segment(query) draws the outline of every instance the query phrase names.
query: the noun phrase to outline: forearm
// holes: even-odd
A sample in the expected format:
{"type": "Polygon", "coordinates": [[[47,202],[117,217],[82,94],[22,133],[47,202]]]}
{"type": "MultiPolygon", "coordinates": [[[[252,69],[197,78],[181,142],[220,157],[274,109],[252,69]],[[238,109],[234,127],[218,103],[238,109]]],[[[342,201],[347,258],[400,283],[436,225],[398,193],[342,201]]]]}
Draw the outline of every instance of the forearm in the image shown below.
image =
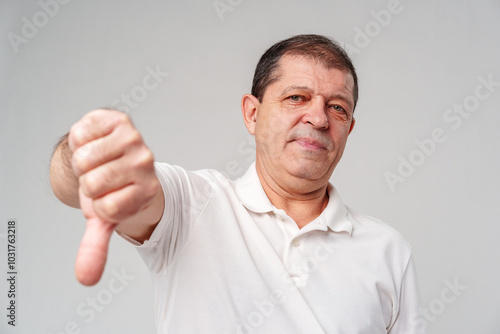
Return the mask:
{"type": "Polygon", "coordinates": [[[74,173],[71,164],[72,153],[68,144],[68,134],[66,134],[60,141],[52,156],[50,168],[50,180],[53,192],[60,201],[69,206],[77,208],[80,207],[79,203],[78,188],[79,186],[77,177],[74,173]]]}

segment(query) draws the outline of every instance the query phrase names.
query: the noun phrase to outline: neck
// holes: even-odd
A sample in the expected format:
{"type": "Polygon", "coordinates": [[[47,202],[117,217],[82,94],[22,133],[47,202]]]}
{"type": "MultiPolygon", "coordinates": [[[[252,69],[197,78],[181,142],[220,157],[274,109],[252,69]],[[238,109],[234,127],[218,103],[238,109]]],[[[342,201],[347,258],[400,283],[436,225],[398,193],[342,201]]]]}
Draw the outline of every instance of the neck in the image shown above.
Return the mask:
{"type": "Polygon", "coordinates": [[[268,198],[275,207],[283,210],[295,221],[299,228],[303,227],[319,216],[326,207],[329,199],[327,191],[327,183],[320,186],[300,180],[299,182],[290,182],[289,185],[274,179],[271,175],[268,174],[264,168],[258,168],[261,166],[256,166],[258,175],[263,188],[268,198]]]}

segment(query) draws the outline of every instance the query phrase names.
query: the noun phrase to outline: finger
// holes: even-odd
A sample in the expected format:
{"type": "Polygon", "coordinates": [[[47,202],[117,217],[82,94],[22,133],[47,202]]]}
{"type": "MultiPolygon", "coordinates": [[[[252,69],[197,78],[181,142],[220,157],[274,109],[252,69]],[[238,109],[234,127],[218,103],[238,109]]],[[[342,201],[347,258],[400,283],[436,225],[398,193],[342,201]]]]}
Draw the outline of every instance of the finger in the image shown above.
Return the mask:
{"type": "Polygon", "coordinates": [[[94,140],[81,146],[74,151],[71,162],[75,175],[79,176],[105,163],[118,158],[123,154],[123,148],[115,143],[109,138],[111,134],[94,140]]]}
{"type": "Polygon", "coordinates": [[[105,264],[107,259],[107,255],[110,237],[114,229],[115,225],[104,221],[96,217],[87,220],[87,225],[77,256],[75,270],[75,275],[80,283],[87,286],[95,285],[100,279],[104,270],[105,264]]]}
{"type": "Polygon", "coordinates": [[[158,182],[152,182],[147,185],[130,184],[121,189],[112,192],[100,198],[93,200],[93,205],[96,215],[110,222],[120,222],[131,216],[136,214],[149,205],[157,193],[160,186],[158,182]]]}
{"type": "Polygon", "coordinates": [[[108,134],[84,144],[76,149],[73,154],[72,161],[73,170],[77,176],[81,175],[96,167],[120,157],[127,153],[128,154],[143,150],[148,150],[139,132],[133,126],[131,122],[116,124],[116,125],[109,134],[108,134]]]}
{"type": "Polygon", "coordinates": [[[92,199],[96,199],[116,190],[120,189],[132,183],[146,184],[149,182],[153,182],[156,177],[154,171],[154,157],[149,150],[143,149],[131,154],[125,155],[97,167],[87,172],[79,178],[79,184],[84,194],[92,199]]]}
{"type": "Polygon", "coordinates": [[[71,150],[74,151],[79,147],[96,139],[104,136],[112,132],[113,129],[119,124],[130,122],[129,117],[125,114],[117,111],[101,109],[97,109],[87,114],[80,120],[71,127],[68,139],[68,142],[71,150]]]}

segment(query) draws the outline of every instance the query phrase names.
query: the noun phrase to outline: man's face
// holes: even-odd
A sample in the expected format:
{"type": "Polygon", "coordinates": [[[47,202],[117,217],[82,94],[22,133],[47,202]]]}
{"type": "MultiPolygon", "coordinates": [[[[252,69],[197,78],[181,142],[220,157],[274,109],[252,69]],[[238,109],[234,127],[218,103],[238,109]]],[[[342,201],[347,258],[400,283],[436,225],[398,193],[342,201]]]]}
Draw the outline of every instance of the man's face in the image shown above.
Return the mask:
{"type": "Polygon", "coordinates": [[[257,153],[257,169],[264,169],[278,184],[295,182],[299,179],[314,182],[321,186],[326,184],[343,153],[347,138],[354,124],[353,113],[354,102],[353,95],[353,79],[351,73],[335,69],[327,69],[321,64],[304,57],[286,55],[281,58],[277,73],[278,79],[268,86],[261,102],[256,104],[254,132],[250,127],[250,132],[255,134],[257,153]]]}

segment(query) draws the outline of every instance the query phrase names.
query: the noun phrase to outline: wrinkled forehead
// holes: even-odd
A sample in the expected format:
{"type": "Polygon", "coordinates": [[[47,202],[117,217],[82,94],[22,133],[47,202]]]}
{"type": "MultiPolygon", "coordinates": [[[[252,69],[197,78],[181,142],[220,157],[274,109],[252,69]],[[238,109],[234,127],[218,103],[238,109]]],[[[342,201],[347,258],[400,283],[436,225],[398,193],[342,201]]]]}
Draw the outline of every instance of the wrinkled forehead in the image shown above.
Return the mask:
{"type": "Polygon", "coordinates": [[[341,74],[343,85],[347,91],[351,93],[353,100],[354,98],[353,94],[354,88],[354,79],[350,70],[339,66],[335,66],[332,62],[328,62],[314,57],[305,55],[285,54],[280,59],[277,64],[277,66],[272,76],[272,81],[275,82],[285,78],[291,78],[298,76],[302,73],[306,73],[315,76],[317,68],[328,71],[321,71],[322,75],[326,75],[330,76],[323,78],[328,81],[332,80],[339,81],[339,74],[341,74]]]}

